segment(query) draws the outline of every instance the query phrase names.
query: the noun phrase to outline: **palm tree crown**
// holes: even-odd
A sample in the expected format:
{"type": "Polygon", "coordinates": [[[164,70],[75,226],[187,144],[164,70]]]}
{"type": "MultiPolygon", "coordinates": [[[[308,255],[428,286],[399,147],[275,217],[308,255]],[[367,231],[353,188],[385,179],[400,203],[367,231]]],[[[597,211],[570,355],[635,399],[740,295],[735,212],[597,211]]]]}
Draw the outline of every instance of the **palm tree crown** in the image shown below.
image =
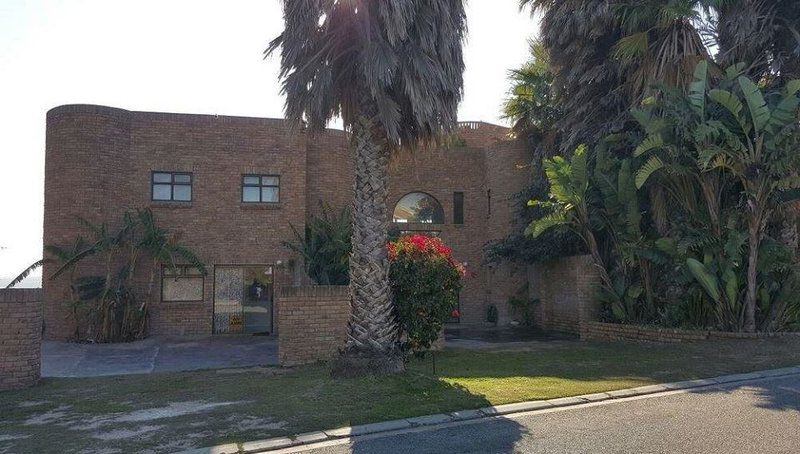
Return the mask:
{"type": "Polygon", "coordinates": [[[341,116],[347,127],[353,126],[359,115],[370,114],[383,129],[386,137],[392,144],[403,145],[434,137],[455,125],[457,107],[463,92],[463,68],[462,43],[465,33],[465,12],[462,0],[434,0],[407,2],[356,0],[284,0],[285,31],[269,44],[266,55],[280,48],[282,89],[286,96],[286,116],[293,121],[307,121],[312,128],[323,128],[332,117],[341,116]],[[374,112],[362,112],[368,107],[374,112]]]}

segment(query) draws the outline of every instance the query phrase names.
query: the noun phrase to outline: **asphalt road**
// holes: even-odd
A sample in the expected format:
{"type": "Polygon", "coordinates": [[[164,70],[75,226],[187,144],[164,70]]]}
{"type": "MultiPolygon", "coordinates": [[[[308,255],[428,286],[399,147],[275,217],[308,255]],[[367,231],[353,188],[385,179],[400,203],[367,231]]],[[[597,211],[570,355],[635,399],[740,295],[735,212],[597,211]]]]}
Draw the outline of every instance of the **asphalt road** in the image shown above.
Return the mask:
{"type": "Polygon", "coordinates": [[[492,419],[449,427],[418,430],[414,432],[363,439],[347,444],[318,448],[311,451],[316,454],[349,453],[506,453],[518,452],[555,453],[800,453],[800,376],[791,376],[640,398],[499,419],[492,419]]]}

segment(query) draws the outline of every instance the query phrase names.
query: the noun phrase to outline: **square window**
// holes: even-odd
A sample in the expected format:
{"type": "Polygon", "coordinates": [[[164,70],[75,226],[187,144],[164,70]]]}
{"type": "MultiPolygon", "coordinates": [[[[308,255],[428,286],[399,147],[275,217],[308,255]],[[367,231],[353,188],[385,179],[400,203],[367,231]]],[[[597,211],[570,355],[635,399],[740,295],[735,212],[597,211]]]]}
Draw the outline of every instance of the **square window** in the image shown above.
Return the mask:
{"type": "Polygon", "coordinates": [[[280,177],[276,175],[242,175],[242,202],[251,203],[279,203],[279,195],[280,177]]]}
{"type": "Polygon", "coordinates": [[[153,172],[151,183],[151,198],[155,201],[171,201],[190,202],[192,199],[192,174],[184,172],[153,172]]]}

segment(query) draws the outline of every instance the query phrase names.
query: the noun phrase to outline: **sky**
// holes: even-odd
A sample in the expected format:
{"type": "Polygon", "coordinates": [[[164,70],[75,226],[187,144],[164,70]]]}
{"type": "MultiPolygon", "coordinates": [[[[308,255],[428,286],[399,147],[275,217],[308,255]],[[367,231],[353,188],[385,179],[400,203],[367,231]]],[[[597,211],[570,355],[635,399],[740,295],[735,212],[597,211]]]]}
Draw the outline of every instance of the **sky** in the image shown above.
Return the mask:
{"type": "MultiPolygon", "coordinates": [[[[262,59],[262,52],[269,40],[281,32],[283,24],[279,0],[113,0],[1,0],[0,7],[0,188],[0,287],[42,256],[42,235],[45,132],[45,113],[53,107],[65,104],[100,104],[132,110],[268,117],[283,117],[283,102],[277,78],[279,59],[262,59]]],[[[469,34],[465,46],[465,97],[459,109],[459,119],[506,124],[500,117],[500,107],[508,91],[508,70],[520,66],[528,57],[528,39],[537,36],[538,22],[526,12],[518,12],[518,0],[467,0],[469,34]]],[[[24,282],[22,287],[40,286],[41,274],[36,274],[24,282]]]]}

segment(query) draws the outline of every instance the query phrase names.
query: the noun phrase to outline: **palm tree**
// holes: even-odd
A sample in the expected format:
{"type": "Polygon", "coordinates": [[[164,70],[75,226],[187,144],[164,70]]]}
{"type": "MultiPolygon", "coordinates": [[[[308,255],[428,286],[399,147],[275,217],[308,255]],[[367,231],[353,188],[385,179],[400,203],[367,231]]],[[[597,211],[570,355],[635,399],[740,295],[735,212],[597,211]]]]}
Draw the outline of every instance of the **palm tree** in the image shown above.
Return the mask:
{"type": "Polygon", "coordinates": [[[567,156],[582,143],[593,144],[619,126],[627,113],[629,102],[623,86],[622,64],[611,56],[614,46],[623,36],[613,2],[606,0],[520,0],[520,8],[531,7],[531,13],[542,13],[540,32],[541,42],[548,52],[556,89],[556,98],[562,114],[556,126],[562,138],[559,151],[567,156]]]}
{"type": "Polygon", "coordinates": [[[698,62],[710,58],[698,26],[702,26],[702,1],[694,0],[644,0],[644,1],[621,3],[615,8],[624,36],[615,44],[613,56],[623,64],[625,74],[624,83],[631,98],[632,105],[638,104],[656,82],[678,87],[687,87],[692,80],[693,72],[698,62]]]}
{"type": "Polygon", "coordinates": [[[555,129],[555,124],[561,114],[556,104],[552,73],[547,50],[540,41],[532,41],[530,45],[531,59],[520,68],[509,71],[512,86],[509,92],[509,96],[503,105],[503,117],[512,121],[512,133],[518,137],[527,137],[530,143],[536,147],[539,155],[554,152],[557,140],[557,133],[555,129]]]}
{"type": "Polygon", "coordinates": [[[738,0],[734,1],[716,2],[716,19],[713,24],[713,32],[717,38],[719,51],[716,57],[718,63],[725,68],[740,62],[746,62],[744,72],[753,79],[774,79],[781,84],[800,77],[800,3],[795,0],[738,0]]]}
{"type": "Polygon", "coordinates": [[[463,0],[423,0],[411,2],[392,2],[361,0],[283,0],[285,28],[282,34],[272,41],[265,53],[269,55],[280,49],[282,89],[286,96],[286,117],[297,124],[305,121],[312,130],[323,129],[331,118],[339,116],[350,131],[355,165],[353,217],[353,250],[350,261],[351,316],[347,341],[341,364],[360,360],[375,373],[390,373],[404,368],[398,350],[398,331],[388,279],[387,234],[389,215],[386,205],[389,161],[392,150],[428,142],[451,129],[456,121],[456,111],[463,92],[463,69],[462,44],[465,34],[465,14],[463,0]]]}

